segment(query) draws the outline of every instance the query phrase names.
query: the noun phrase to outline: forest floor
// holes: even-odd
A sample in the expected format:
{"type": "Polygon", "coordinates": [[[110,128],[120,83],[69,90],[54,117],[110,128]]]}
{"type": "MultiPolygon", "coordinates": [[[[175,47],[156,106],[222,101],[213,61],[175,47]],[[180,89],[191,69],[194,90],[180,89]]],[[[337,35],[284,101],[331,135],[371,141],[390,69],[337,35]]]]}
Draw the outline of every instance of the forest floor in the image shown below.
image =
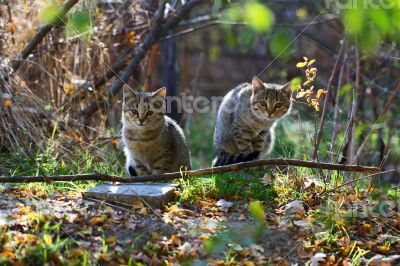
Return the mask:
{"type": "Polygon", "coordinates": [[[192,180],[189,185],[182,183],[174,202],[162,210],[149,209],[141,201],[133,202],[131,206],[114,205],[99,201],[82,199],[80,192],[45,192],[37,187],[21,186],[4,186],[0,195],[0,256],[3,264],[31,265],[93,265],[296,265],[400,265],[400,223],[398,190],[389,189],[382,193],[371,185],[367,190],[354,187],[342,187],[332,191],[326,190],[320,182],[312,177],[294,178],[272,182],[265,176],[260,182],[236,183],[236,192],[227,187],[219,188],[225,195],[203,184],[209,182],[209,178],[192,180]],[[250,200],[245,193],[259,190],[269,191],[268,199],[261,201],[250,200]]]}

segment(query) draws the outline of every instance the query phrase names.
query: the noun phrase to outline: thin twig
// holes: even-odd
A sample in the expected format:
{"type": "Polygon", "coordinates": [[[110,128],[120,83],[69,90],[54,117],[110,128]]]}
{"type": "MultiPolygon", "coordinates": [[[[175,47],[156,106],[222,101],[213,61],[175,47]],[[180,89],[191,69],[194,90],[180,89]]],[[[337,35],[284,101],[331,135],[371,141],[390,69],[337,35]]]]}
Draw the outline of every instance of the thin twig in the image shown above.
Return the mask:
{"type": "Polygon", "coordinates": [[[390,172],[395,171],[395,169],[390,169],[390,170],[374,173],[366,176],[360,177],[361,178],[351,180],[336,187],[330,190],[326,191],[325,191],[321,194],[330,193],[336,191],[338,189],[346,186],[353,183],[367,178],[378,175],[390,172]]]}
{"type": "MultiPolygon", "coordinates": [[[[165,21],[163,16],[165,7],[166,1],[161,4],[157,14],[155,15],[150,31],[142,43],[136,51],[130,63],[121,75],[119,79],[115,80],[111,87],[107,90],[106,98],[110,98],[117,94],[121,89],[124,83],[126,83],[131,77],[138,65],[144,57],[147,52],[153,45],[155,43],[171,29],[177,25],[194,7],[204,2],[200,0],[192,0],[186,2],[186,4],[175,14],[169,20],[165,21]]],[[[79,117],[87,118],[89,117],[98,110],[105,107],[107,100],[101,101],[92,101],[85,109],[80,112],[79,117]]]]}
{"type": "Polygon", "coordinates": [[[328,110],[329,109],[330,97],[332,94],[333,81],[335,80],[340,66],[342,61],[345,49],[344,50],[345,45],[345,41],[343,41],[343,42],[338,55],[333,71],[328,83],[327,90],[327,95],[326,93],[323,109],[319,127],[318,132],[316,138],[314,149],[312,155],[312,160],[316,160],[318,151],[319,146],[322,136],[323,132],[323,128],[328,110]]]}
{"type": "Polygon", "coordinates": [[[381,120],[382,118],[386,113],[389,109],[392,104],[393,104],[395,100],[397,95],[396,95],[400,90],[400,83],[399,83],[396,88],[395,88],[388,101],[382,110],[378,117],[375,121],[367,135],[357,151],[356,154],[351,162],[353,162],[357,161],[361,153],[365,147],[369,140],[369,139],[374,131],[375,131],[377,125],[381,120]]]}

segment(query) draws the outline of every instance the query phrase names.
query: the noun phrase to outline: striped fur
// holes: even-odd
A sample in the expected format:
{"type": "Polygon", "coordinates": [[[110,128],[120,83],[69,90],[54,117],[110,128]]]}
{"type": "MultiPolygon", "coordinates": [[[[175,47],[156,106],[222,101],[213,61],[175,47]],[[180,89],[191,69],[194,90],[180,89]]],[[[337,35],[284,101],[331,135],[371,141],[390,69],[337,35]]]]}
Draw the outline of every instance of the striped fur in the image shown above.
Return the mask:
{"type": "Polygon", "coordinates": [[[285,116],[290,112],[291,104],[290,98],[291,94],[291,89],[289,84],[282,86],[274,84],[267,84],[255,77],[251,84],[247,83],[239,85],[228,93],[224,98],[217,114],[216,126],[214,136],[214,142],[217,152],[217,156],[213,162],[213,166],[218,166],[225,165],[258,159],[263,153],[268,153],[272,150],[275,138],[274,129],[277,121],[285,116]]]}
{"type": "Polygon", "coordinates": [[[176,122],[164,114],[163,110],[165,93],[165,87],[154,93],[146,93],[131,91],[130,87],[124,86],[124,96],[122,118],[123,129],[122,130],[122,137],[125,145],[124,150],[126,158],[126,169],[132,176],[139,175],[157,174],[180,171],[182,169],[191,169],[190,156],[183,131],[176,122]]]}

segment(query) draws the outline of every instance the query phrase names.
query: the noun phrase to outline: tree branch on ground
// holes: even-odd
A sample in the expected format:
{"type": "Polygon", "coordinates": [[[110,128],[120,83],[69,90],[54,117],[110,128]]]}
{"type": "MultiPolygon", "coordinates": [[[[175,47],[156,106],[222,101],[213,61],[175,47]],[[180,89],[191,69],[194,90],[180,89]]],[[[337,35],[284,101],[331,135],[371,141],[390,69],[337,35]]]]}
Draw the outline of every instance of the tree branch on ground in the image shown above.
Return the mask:
{"type": "Polygon", "coordinates": [[[355,165],[347,165],[327,163],[323,163],[291,159],[264,159],[223,166],[187,171],[154,175],[134,177],[123,177],[104,174],[99,173],[91,174],[63,175],[55,176],[6,176],[0,177],[0,183],[18,183],[41,182],[70,181],[97,180],[95,181],[108,181],[126,183],[130,183],[156,181],[162,181],[178,179],[184,177],[190,177],[210,175],[220,173],[233,172],[245,169],[262,167],[267,166],[292,166],[319,169],[333,170],[351,172],[357,172],[375,174],[380,173],[381,169],[378,167],[363,166],[355,165]]]}

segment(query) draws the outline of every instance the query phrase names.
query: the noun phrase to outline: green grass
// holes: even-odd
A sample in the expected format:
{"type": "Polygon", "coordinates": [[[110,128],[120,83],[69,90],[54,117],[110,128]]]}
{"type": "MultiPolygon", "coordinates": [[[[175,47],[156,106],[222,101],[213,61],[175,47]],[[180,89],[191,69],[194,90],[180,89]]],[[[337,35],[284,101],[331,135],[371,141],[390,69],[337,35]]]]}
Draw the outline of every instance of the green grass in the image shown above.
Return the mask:
{"type": "MultiPolygon", "coordinates": [[[[57,154],[52,154],[51,152],[43,153],[37,152],[34,154],[35,158],[35,162],[21,152],[17,153],[0,153],[0,165],[5,175],[11,175],[15,176],[19,175],[30,176],[36,176],[41,175],[45,176],[60,175],[72,175],[90,173],[106,173],[112,175],[123,175],[123,170],[120,162],[114,165],[100,159],[99,157],[88,152],[80,153],[76,153],[73,159],[65,158],[59,158],[57,154]]],[[[44,193],[48,195],[57,192],[79,192],[85,190],[94,186],[101,182],[95,181],[78,181],[74,182],[35,183],[19,183],[18,186],[25,188],[31,188],[44,193]]]]}

